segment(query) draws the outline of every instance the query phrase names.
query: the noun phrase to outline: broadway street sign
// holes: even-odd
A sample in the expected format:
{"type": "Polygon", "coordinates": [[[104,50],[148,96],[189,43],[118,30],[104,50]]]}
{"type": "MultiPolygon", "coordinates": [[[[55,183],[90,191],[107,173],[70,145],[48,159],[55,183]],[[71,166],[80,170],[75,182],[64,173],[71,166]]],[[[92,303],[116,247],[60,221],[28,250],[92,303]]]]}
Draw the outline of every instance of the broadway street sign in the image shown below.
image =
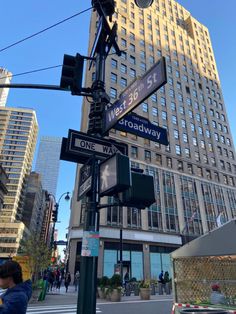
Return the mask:
{"type": "Polygon", "coordinates": [[[127,155],[128,153],[128,145],[124,143],[119,143],[110,139],[108,140],[97,138],[78,131],[73,130],[69,130],[68,139],[63,138],[60,159],[74,162],[83,164],[87,162],[90,157],[94,156],[98,159],[103,160],[117,152],[121,152],[122,154],[127,155]]]}
{"type": "Polygon", "coordinates": [[[136,135],[167,146],[169,144],[167,136],[167,130],[164,128],[162,128],[153,124],[148,120],[136,114],[132,113],[130,113],[120,120],[114,127],[115,129],[126,132],[131,133],[136,135]]]}
{"type": "Polygon", "coordinates": [[[120,98],[114,103],[112,107],[108,109],[105,113],[104,122],[104,128],[103,132],[106,133],[110,129],[121,119],[129,112],[135,108],[167,82],[165,58],[163,56],[149,71],[145,73],[143,77],[136,80],[129,86],[126,89],[120,96],[120,98]]]}

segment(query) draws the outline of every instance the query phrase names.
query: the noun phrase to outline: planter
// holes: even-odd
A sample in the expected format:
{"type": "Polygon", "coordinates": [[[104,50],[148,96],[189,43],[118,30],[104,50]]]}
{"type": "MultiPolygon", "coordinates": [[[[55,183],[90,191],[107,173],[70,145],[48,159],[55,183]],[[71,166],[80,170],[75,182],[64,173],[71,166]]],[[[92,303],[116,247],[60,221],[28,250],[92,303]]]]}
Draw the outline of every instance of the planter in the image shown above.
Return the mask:
{"type": "Polygon", "coordinates": [[[100,287],[98,287],[97,292],[98,290],[98,295],[100,299],[105,299],[106,298],[106,294],[105,289],[107,288],[103,289],[100,287]]]}
{"type": "Polygon", "coordinates": [[[140,288],[140,296],[142,300],[149,300],[150,298],[151,292],[150,288],[140,288]]]}
{"type": "Polygon", "coordinates": [[[109,292],[109,298],[111,302],[120,302],[121,300],[121,289],[113,289],[113,290],[109,292]]]}

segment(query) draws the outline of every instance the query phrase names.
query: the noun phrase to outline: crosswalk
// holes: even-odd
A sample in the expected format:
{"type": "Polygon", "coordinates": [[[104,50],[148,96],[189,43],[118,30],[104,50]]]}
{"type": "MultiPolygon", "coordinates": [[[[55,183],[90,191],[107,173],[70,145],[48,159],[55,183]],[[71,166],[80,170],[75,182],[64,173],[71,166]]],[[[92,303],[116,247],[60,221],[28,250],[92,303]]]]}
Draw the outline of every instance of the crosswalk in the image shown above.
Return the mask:
{"type": "MultiPolygon", "coordinates": [[[[76,304],[73,304],[69,305],[59,305],[41,306],[34,306],[28,307],[27,314],[54,314],[52,313],[59,314],[76,314],[77,305],[76,304]]],[[[99,308],[96,308],[96,313],[102,313],[99,308]]]]}

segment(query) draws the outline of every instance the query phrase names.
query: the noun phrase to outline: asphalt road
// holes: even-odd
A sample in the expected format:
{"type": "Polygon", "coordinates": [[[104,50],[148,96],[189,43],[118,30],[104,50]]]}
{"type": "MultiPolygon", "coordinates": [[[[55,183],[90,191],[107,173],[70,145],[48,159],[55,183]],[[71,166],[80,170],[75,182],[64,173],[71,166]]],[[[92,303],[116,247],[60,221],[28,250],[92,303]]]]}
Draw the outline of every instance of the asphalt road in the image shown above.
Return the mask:
{"type": "Polygon", "coordinates": [[[128,301],[120,303],[100,303],[98,304],[100,311],[101,309],[102,314],[156,314],[171,314],[171,310],[173,302],[172,300],[168,299],[158,299],[160,300],[140,301],[128,301]]]}
{"type": "MultiPolygon", "coordinates": [[[[161,300],[139,301],[134,300],[132,301],[121,302],[113,303],[115,302],[97,303],[96,314],[171,314],[172,300],[168,299],[159,299],[161,300]]],[[[56,304],[37,306],[29,306],[28,309],[27,314],[76,314],[76,310],[77,306],[75,303],[64,305],[60,305],[56,304]]]]}

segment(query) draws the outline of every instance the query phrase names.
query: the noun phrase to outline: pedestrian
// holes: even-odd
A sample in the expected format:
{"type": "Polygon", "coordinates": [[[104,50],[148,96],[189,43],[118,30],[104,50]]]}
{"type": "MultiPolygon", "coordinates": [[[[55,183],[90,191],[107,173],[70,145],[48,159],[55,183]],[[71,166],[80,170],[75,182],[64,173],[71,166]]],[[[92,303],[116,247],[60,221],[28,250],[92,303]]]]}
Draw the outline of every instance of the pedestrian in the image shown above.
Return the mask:
{"type": "Polygon", "coordinates": [[[68,288],[70,284],[71,280],[71,276],[69,271],[68,273],[66,273],[64,281],[65,289],[66,287],[66,292],[68,292],[68,288]]]}
{"type": "Polygon", "coordinates": [[[168,283],[170,280],[169,276],[169,272],[167,271],[165,271],[164,276],[164,283],[168,283]]]}
{"type": "Polygon", "coordinates": [[[212,291],[210,297],[210,303],[213,304],[226,304],[226,300],[224,295],[222,294],[220,290],[220,286],[217,284],[213,284],[211,287],[212,291]]]}
{"type": "Polygon", "coordinates": [[[56,291],[57,289],[60,290],[61,284],[61,279],[62,281],[61,276],[61,274],[59,270],[59,268],[56,273],[56,291]]]}
{"type": "Polygon", "coordinates": [[[49,282],[48,288],[48,292],[49,290],[52,291],[54,283],[55,277],[54,278],[54,273],[51,271],[49,271],[48,278],[48,284],[49,282]]]}
{"type": "Polygon", "coordinates": [[[164,273],[162,269],[161,273],[160,273],[158,278],[159,278],[158,282],[164,284],[165,282],[164,281],[164,277],[163,273],[164,273]]]}
{"type": "Polygon", "coordinates": [[[1,295],[0,300],[0,314],[26,314],[28,302],[31,297],[32,293],[32,284],[31,280],[26,280],[28,281],[23,282],[21,266],[17,262],[13,261],[8,261],[0,266],[0,288],[7,289],[5,293],[1,295]]]}
{"type": "Polygon", "coordinates": [[[125,289],[127,289],[127,285],[129,281],[129,272],[128,269],[124,276],[125,289]]]}
{"type": "Polygon", "coordinates": [[[79,287],[79,285],[80,273],[78,269],[75,274],[74,280],[75,290],[76,292],[79,287]]]}

